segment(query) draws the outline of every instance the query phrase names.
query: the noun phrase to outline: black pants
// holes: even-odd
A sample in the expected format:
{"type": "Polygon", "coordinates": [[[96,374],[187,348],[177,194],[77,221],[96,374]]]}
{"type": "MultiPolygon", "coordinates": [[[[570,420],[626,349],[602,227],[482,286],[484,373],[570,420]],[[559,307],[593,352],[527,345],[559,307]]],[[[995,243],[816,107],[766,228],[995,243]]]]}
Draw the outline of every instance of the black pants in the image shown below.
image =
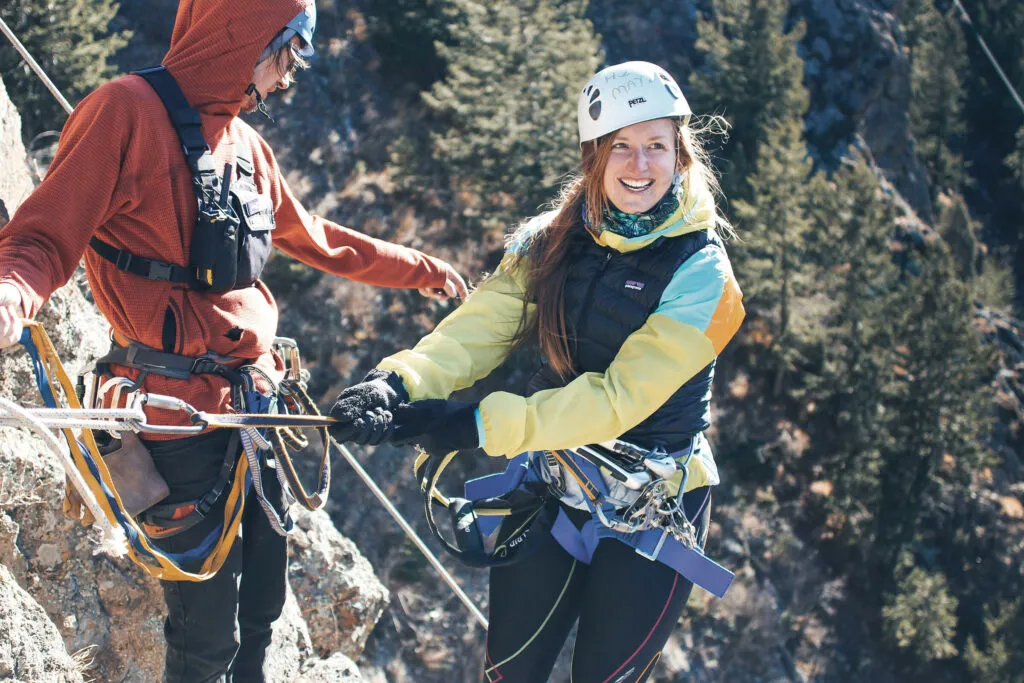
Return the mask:
{"type": "MultiPolygon", "coordinates": [[[[287,540],[274,531],[258,503],[250,496],[246,502],[240,532],[223,566],[216,576],[204,582],[161,581],[168,614],[164,628],[167,647],[164,683],[264,683],[263,667],[272,634],[272,624],[280,615],[284,605],[287,583],[287,540]]],[[[146,441],[158,470],[168,482],[171,493],[165,502],[174,503],[197,499],[214,486],[230,436],[227,430],[218,430],[210,434],[162,442],[146,441]]],[[[206,519],[190,529],[157,543],[161,548],[173,554],[195,549],[223,520],[225,493],[206,519]]],[[[263,481],[268,498],[280,497],[281,492],[275,476],[272,472],[264,474],[263,481]]]]}
{"type": "MultiPolygon", "coordinates": [[[[483,682],[490,683],[540,683],[547,680],[569,631],[578,618],[579,624],[571,668],[571,683],[637,683],[647,680],[661,656],[662,648],[680,616],[694,585],[666,565],[643,558],[627,545],[615,539],[600,540],[589,566],[575,559],[552,539],[536,554],[513,565],[490,570],[490,627],[487,637],[483,682]]],[[[688,492],[683,498],[687,516],[695,522],[702,544],[706,539],[710,510],[710,490],[705,487],[688,492]]],[[[591,515],[572,510],[569,517],[579,526],[591,515]]]]}

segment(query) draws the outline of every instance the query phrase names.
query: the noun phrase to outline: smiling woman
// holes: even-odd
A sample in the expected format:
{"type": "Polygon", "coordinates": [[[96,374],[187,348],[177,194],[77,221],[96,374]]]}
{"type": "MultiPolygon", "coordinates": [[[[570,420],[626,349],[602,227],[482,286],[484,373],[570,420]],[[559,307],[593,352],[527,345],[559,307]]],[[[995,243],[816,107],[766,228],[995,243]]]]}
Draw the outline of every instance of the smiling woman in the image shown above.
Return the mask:
{"type": "MultiPolygon", "coordinates": [[[[678,475],[659,474],[661,484],[673,487],[677,510],[696,531],[690,551],[702,546],[708,529],[711,487],[720,482],[713,454],[702,433],[709,427],[711,387],[718,355],[736,332],[744,315],[741,296],[720,233],[731,230],[714,208],[714,177],[689,122],[691,110],[673,78],[653,63],[633,62],[610,67],[593,76],[579,93],[578,116],[582,173],[566,184],[552,211],[526,221],[509,239],[506,255],[494,274],[417,346],[380,362],[375,380],[343,391],[331,412],[345,424],[334,431],[341,439],[418,444],[438,458],[460,449],[481,448],[489,455],[515,458],[509,472],[527,470],[505,495],[529,494],[529,484],[540,481],[556,511],[527,519],[509,515],[496,537],[525,540],[505,556],[491,554],[490,619],[483,680],[524,683],[546,680],[573,623],[579,623],[571,680],[635,683],[648,679],[696,581],[708,581],[691,567],[677,569],[667,558],[672,550],[639,555],[643,532],[631,531],[603,537],[597,529],[609,528],[602,504],[592,508],[565,483],[572,467],[552,454],[585,452],[585,446],[620,438],[643,449],[663,448],[678,475]],[[541,361],[525,396],[496,391],[477,403],[442,400],[490,373],[517,345],[539,345],[541,361]]],[[[612,490],[616,483],[598,472],[596,483],[612,490]]],[[[674,547],[663,535],[659,549],[674,547]]]]}

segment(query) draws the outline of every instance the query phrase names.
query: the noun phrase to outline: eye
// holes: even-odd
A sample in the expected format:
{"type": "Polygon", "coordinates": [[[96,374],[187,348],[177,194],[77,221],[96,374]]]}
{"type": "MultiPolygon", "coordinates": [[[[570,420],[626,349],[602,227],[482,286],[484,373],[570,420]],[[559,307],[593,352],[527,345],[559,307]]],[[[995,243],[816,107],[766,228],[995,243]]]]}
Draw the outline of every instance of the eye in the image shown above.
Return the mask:
{"type": "Polygon", "coordinates": [[[662,151],[667,149],[664,143],[660,142],[655,142],[649,145],[649,147],[652,150],[662,151]]]}

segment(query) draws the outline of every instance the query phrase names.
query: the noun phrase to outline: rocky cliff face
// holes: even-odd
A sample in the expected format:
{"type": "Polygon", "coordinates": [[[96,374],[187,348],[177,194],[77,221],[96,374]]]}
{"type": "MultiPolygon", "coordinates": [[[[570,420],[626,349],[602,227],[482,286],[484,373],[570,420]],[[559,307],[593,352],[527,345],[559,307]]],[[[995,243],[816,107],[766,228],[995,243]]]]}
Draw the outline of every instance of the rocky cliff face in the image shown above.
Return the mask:
{"type": "MultiPolygon", "coordinates": [[[[144,683],[161,679],[164,650],[162,631],[164,612],[158,584],[127,561],[96,554],[95,533],[67,520],[60,514],[65,476],[54,458],[33,434],[5,427],[0,435],[0,679],[22,681],[83,681],[83,672],[94,680],[144,683]]],[[[390,597],[354,544],[340,535],[324,512],[296,514],[297,530],[292,542],[291,593],[282,618],[275,627],[271,665],[274,681],[357,681],[363,679],[351,659],[359,656],[373,627],[390,597]]],[[[107,349],[106,323],[86,297],[82,273],[54,294],[39,316],[71,374],[107,349]]],[[[0,200],[11,214],[32,188],[20,135],[20,120],[0,83],[0,200]]],[[[0,353],[0,395],[27,405],[40,404],[25,352],[14,348],[0,353]]]]}
{"type": "Polygon", "coordinates": [[[925,172],[916,157],[908,115],[911,95],[910,63],[904,48],[903,28],[893,13],[897,3],[891,0],[795,0],[792,14],[806,22],[807,32],[802,45],[805,62],[805,82],[811,94],[811,108],[807,117],[806,132],[811,151],[821,159],[834,160],[844,156],[849,146],[859,137],[865,149],[910,206],[928,223],[933,219],[925,172]]]}

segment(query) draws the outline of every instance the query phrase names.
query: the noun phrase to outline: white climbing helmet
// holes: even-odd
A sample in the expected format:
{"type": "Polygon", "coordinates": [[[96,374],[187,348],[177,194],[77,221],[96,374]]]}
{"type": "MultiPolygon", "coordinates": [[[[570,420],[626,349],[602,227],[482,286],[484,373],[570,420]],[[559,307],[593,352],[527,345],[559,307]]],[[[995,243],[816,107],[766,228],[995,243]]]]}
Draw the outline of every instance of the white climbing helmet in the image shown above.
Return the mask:
{"type": "Polygon", "coordinates": [[[665,117],[682,117],[686,123],[692,112],[676,81],[662,68],[649,62],[631,61],[605,68],[592,77],[581,91],[578,102],[578,122],[581,144],[598,138],[632,124],[665,117]]]}

